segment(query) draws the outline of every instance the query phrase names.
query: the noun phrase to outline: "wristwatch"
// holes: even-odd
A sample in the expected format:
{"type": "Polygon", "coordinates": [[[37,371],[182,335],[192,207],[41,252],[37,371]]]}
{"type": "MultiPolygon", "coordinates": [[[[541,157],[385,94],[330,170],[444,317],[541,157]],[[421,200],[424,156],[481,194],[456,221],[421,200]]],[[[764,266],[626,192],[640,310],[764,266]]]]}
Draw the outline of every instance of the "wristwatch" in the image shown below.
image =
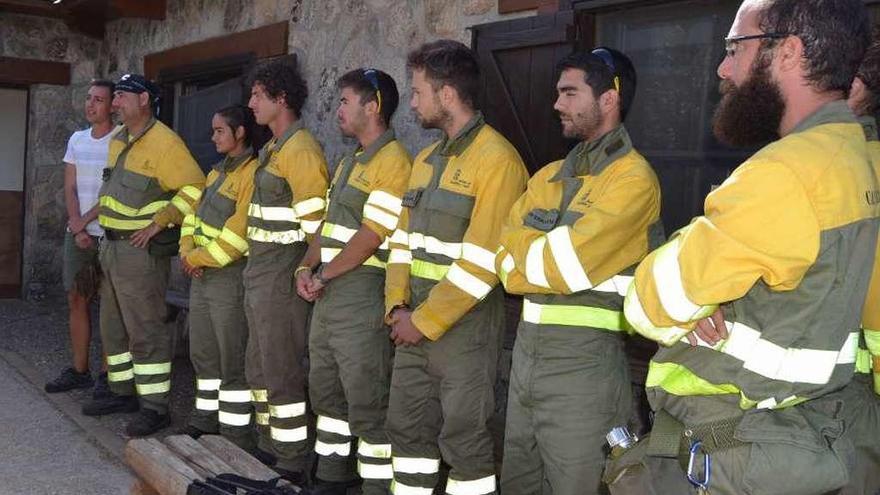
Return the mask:
{"type": "Polygon", "coordinates": [[[329,284],[329,280],[323,277],[323,270],[325,265],[323,264],[318,267],[318,269],[314,272],[313,276],[324,286],[326,286],[329,284]]]}

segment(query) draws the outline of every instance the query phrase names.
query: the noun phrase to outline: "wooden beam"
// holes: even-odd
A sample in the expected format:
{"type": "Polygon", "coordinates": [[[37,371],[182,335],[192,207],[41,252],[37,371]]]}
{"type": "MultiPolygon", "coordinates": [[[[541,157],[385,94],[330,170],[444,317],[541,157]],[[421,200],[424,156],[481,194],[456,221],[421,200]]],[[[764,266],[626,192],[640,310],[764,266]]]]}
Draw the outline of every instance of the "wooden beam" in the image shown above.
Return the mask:
{"type": "Polygon", "coordinates": [[[499,14],[503,14],[523,11],[537,9],[542,0],[498,0],[498,10],[499,14]]]}
{"type": "Polygon", "coordinates": [[[288,22],[284,21],[254,29],[202,41],[151,54],[144,57],[144,67],[146,78],[155,79],[161,70],[239,54],[254,53],[257,58],[264,58],[287,54],[288,22]]]}
{"type": "Polygon", "coordinates": [[[0,12],[7,12],[46,17],[62,18],[66,15],[66,10],[63,5],[54,5],[46,0],[0,0],[0,12]]]}
{"type": "Polygon", "coordinates": [[[62,62],[6,57],[0,57],[0,83],[13,84],[39,84],[70,85],[71,71],[70,64],[62,62]]]}

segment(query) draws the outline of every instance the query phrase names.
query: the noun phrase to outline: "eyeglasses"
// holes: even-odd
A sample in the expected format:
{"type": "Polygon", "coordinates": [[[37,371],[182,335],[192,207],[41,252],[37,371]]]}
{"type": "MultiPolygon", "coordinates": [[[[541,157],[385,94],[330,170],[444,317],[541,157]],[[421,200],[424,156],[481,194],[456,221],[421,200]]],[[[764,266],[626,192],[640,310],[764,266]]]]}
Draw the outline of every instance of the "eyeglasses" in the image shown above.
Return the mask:
{"type": "Polygon", "coordinates": [[[363,71],[364,78],[365,76],[375,91],[377,99],[378,105],[378,109],[377,111],[381,113],[382,101],[381,92],[379,87],[378,76],[378,71],[374,69],[367,69],[363,71]]]}
{"type": "Polygon", "coordinates": [[[737,44],[744,41],[758,39],[783,39],[792,35],[789,33],[760,33],[762,34],[748,35],[744,35],[728,37],[724,39],[726,53],[730,54],[734,51],[736,43],[737,44]]]}
{"type": "Polygon", "coordinates": [[[614,62],[613,56],[607,49],[603,48],[597,48],[590,53],[600,58],[603,63],[608,67],[613,77],[613,81],[614,89],[619,92],[620,90],[620,80],[617,74],[616,69],[614,62]]]}

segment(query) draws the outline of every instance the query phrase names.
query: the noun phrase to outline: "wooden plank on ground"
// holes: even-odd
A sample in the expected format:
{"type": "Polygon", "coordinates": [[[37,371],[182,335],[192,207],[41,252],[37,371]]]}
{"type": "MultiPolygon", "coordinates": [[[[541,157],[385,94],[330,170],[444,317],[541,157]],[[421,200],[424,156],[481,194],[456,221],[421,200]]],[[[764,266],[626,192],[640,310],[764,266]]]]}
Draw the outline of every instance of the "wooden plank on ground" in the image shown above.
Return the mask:
{"type": "Polygon", "coordinates": [[[253,479],[265,481],[276,478],[279,476],[276,472],[266,466],[242,449],[227,439],[219,435],[205,435],[200,437],[199,442],[214,454],[231,466],[235,473],[253,479]]]}
{"type": "Polygon", "coordinates": [[[136,479],[132,484],[130,491],[130,495],[162,495],[141,479],[136,479]]]}
{"type": "Polygon", "coordinates": [[[164,441],[175,453],[186,461],[189,465],[193,465],[203,469],[213,476],[221,474],[235,472],[232,467],[204,446],[194,439],[187,435],[176,435],[167,437],[164,441]]]}
{"type": "Polygon", "coordinates": [[[125,458],[127,463],[140,478],[162,495],[185,495],[188,485],[195,479],[204,479],[204,476],[198,473],[175,455],[171,450],[156,439],[133,439],[128,442],[125,449],[125,458]]]}

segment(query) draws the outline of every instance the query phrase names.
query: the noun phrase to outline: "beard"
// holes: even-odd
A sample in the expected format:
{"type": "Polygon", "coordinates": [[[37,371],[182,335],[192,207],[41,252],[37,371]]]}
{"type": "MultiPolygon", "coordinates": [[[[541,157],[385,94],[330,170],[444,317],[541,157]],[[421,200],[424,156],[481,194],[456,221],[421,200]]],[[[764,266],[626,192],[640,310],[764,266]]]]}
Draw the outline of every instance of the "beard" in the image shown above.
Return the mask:
{"type": "Polygon", "coordinates": [[[432,114],[426,115],[415,112],[420,125],[424,129],[441,129],[446,124],[452,120],[450,112],[442,106],[439,96],[440,95],[434,94],[433,99],[433,105],[435,110],[432,114]]]}
{"type": "Polygon", "coordinates": [[[779,139],[779,128],[785,109],[785,103],[778,85],[772,80],[769,70],[770,58],[759,54],[753,65],[749,79],[738,87],[730,81],[722,81],[720,85],[721,100],[713,116],[713,132],[717,139],[727,145],[734,147],[749,147],[763,145],[779,139]]]}
{"type": "Polygon", "coordinates": [[[569,114],[560,114],[560,117],[565,117],[571,122],[567,125],[563,124],[563,137],[571,139],[588,140],[593,138],[598,131],[601,125],[601,117],[598,102],[594,102],[592,106],[581,113],[569,114]]]}

